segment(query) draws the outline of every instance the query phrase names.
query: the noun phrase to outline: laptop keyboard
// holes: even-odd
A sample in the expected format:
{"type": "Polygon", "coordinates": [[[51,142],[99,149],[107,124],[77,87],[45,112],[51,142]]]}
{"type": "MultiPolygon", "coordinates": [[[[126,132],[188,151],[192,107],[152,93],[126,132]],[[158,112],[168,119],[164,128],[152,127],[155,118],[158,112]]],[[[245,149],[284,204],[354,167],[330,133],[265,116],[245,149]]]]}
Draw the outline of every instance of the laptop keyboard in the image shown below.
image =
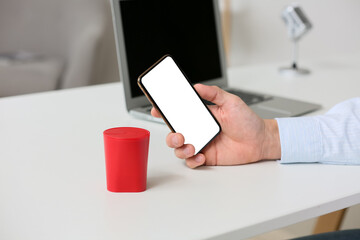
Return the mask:
{"type": "Polygon", "coordinates": [[[144,109],[145,111],[150,113],[152,108],[152,105],[151,105],[144,107],[144,109]]]}
{"type": "Polygon", "coordinates": [[[265,101],[272,99],[272,97],[268,95],[258,94],[246,92],[235,89],[227,89],[228,92],[238,96],[248,105],[249,105],[265,101]]]}
{"type": "MultiPolygon", "coordinates": [[[[248,105],[258,103],[272,99],[272,96],[260,94],[251,93],[234,89],[227,89],[227,92],[231,93],[238,96],[248,105]]],[[[149,112],[150,113],[152,108],[152,104],[148,106],[144,107],[145,112],[149,112]]],[[[208,101],[204,100],[203,101],[208,105],[214,105],[214,104],[208,101]]]]}

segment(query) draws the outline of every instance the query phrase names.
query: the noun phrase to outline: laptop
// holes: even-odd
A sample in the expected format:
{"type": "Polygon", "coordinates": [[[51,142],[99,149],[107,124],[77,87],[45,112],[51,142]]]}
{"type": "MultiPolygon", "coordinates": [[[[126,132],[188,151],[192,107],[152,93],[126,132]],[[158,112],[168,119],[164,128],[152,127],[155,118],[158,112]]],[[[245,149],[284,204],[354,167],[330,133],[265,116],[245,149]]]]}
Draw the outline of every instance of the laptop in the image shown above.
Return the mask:
{"type": "Polygon", "coordinates": [[[169,54],[174,58],[192,83],[201,83],[209,85],[216,85],[234,94],[239,95],[261,118],[268,118],[298,116],[318,109],[320,105],[280,97],[267,95],[255,92],[249,92],[229,87],[227,82],[226,65],[222,36],[220,12],[217,0],[196,1],[142,0],[111,0],[112,5],[113,21],[121,82],[123,82],[126,107],[130,114],[143,119],[162,122],[162,119],[152,117],[150,113],[151,105],[138,86],[137,77],[163,56],[169,54]]]}

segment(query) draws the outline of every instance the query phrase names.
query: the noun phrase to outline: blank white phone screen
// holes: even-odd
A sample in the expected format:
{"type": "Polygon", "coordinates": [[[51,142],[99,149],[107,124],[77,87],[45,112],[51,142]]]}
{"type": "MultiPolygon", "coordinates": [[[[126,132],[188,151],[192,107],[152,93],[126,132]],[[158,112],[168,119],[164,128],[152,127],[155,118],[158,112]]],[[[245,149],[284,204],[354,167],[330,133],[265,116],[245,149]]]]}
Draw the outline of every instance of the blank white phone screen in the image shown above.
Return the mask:
{"type": "Polygon", "coordinates": [[[185,144],[192,144],[195,148],[195,155],[210,141],[215,137],[220,130],[219,126],[213,117],[203,103],[174,61],[170,56],[168,56],[141,78],[142,84],[174,130],[176,132],[183,134],[185,140],[185,144]]]}

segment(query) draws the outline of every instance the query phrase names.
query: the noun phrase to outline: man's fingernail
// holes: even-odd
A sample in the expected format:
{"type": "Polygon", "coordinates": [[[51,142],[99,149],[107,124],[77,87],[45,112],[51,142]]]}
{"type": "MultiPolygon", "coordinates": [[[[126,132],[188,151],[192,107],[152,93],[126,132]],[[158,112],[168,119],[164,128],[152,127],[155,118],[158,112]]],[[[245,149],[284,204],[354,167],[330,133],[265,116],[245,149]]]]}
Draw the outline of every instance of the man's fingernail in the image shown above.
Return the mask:
{"type": "Polygon", "coordinates": [[[178,137],[174,137],[173,139],[173,143],[176,147],[177,146],[179,145],[179,141],[178,137]]]}
{"type": "Polygon", "coordinates": [[[198,163],[202,163],[203,161],[203,159],[201,155],[199,155],[195,157],[195,161],[198,163]]]}
{"type": "Polygon", "coordinates": [[[185,152],[186,156],[190,156],[192,153],[191,149],[188,145],[185,149],[185,152]]]}

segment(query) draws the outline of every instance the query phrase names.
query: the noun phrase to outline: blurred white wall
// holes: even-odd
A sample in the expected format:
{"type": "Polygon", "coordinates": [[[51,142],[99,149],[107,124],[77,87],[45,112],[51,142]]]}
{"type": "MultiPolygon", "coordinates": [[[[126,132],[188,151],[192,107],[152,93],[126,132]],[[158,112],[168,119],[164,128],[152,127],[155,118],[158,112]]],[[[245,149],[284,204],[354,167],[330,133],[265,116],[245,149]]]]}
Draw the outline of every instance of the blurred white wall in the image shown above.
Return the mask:
{"type": "MultiPolygon", "coordinates": [[[[237,66],[245,64],[252,64],[276,62],[290,62],[292,51],[292,47],[287,36],[287,31],[285,25],[280,17],[281,11],[289,4],[295,1],[283,0],[272,1],[268,0],[231,0],[232,20],[232,26],[230,66],[237,66]]],[[[327,57],[332,56],[355,54],[360,54],[360,1],[356,0],[300,0],[296,2],[301,6],[313,25],[313,29],[303,37],[299,44],[300,50],[300,61],[312,59],[323,59],[327,57]]]]}

